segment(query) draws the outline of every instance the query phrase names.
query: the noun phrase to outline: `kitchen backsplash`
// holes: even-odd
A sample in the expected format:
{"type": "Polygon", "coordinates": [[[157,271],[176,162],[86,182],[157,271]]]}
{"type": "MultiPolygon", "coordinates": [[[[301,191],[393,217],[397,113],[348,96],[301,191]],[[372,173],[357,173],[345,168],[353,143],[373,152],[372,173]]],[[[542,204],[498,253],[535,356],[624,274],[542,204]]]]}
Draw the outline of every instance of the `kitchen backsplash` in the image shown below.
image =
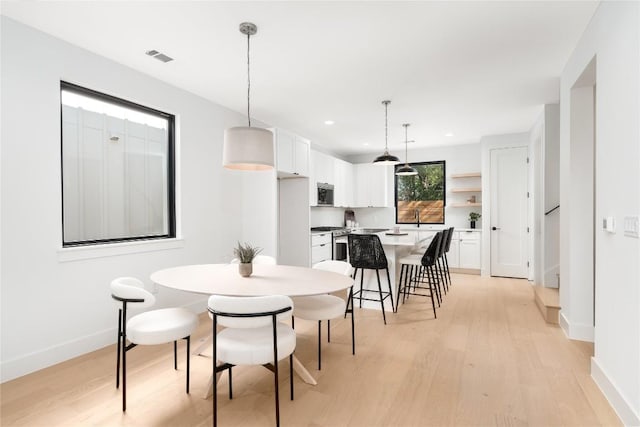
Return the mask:
{"type": "MultiPolygon", "coordinates": [[[[361,227],[378,228],[393,227],[395,223],[395,213],[394,208],[354,208],[356,220],[361,227]]],[[[312,207],[310,214],[310,223],[311,227],[326,226],[344,226],[344,208],[318,207],[312,207]]],[[[473,209],[467,208],[459,208],[447,207],[445,213],[446,226],[453,226],[457,228],[469,228],[468,214],[473,209]]],[[[480,212],[482,208],[477,208],[473,210],[480,212]]],[[[478,223],[478,228],[481,228],[481,219],[478,223]]]]}

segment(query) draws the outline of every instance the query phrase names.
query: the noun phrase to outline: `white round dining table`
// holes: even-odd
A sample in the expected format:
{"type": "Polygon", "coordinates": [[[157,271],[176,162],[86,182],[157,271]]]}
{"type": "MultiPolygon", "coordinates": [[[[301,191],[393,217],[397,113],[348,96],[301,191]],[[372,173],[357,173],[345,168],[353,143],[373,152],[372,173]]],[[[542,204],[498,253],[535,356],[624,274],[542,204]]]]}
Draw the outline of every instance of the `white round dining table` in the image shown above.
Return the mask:
{"type": "Polygon", "coordinates": [[[238,271],[238,264],[202,264],[173,267],[154,272],[150,277],[151,281],[159,285],[184,291],[209,295],[248,296],[286,295],[291,297],[317,295],[330,293],[350,288],[353,284],[353,279],[347,276],[333,272],[305,267],[277,265],[253,264],[253,274],[249,277],[241,277],[238,271]]]}
{"type": "MultiPolygon", "coordinates": [[[[246,277],[239,276],[238,264],[203,264],[173,267],[154,272],[150,277],[151,281],[159,285],[174,289],[206,295],[250,296],[285,295],[292,297],[326,294],[350,288],[354,282],[351,277],[333,272],[317,269],[296,266],[278,265],[254,264],[252,276],[246,277]]],[[[317,384],[316,380],[293,354],[294,371],[307,383],[313,385],[317,384]]],[[[204,398],[212,394],[213,376],[211,376],[204,398]]],[[[193,354],[200,354],[202,350],[210,344],[207,340],[195,350],[193,354]]]]}

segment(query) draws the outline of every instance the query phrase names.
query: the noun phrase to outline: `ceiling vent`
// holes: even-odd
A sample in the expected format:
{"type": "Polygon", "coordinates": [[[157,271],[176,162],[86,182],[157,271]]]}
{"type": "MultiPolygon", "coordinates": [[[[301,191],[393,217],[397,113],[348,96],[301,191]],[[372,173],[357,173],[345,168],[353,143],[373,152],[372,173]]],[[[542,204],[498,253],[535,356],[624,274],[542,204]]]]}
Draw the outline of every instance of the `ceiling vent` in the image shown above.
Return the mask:
{"type": "Polygon", "coordinates": [[[173,60],[174,59],[156,50],[150,50],[144,53],[148,54],[147,55],[151,56],[160,61],[165,63],[169,62],[173,60]]]}

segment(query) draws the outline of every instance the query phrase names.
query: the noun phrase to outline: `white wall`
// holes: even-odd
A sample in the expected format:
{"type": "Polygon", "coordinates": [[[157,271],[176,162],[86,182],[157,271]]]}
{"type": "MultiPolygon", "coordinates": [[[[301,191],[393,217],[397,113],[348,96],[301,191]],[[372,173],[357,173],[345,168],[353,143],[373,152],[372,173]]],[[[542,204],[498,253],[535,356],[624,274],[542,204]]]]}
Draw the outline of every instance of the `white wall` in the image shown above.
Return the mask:
{"type": "MultiPolygon", "coordinates": [[[[410,150],[408,154],[410,162],[437,161],[442,160],[446,161],[446,171],[447,205],[445,209],[445,221],[447,226],[453,226],[457,228],[469,228],[468,214],[472,211],[479,211],[479,208],[458,208],[450,206],[452,202],[461,202],[469,196],[464,193],[452,194],[450,190],[457,187],[479,186],[480,182],[451,179],[451,174],[457,174],[475,172],[481,172],[481,149],[480,144],[467,144],[465,145],[441,146],[420,149],[410,150]]],[[[392,227],[395,222],[395,208],[360,208],[355,211],[357,219],[361,226],[372,227],[392,227]]],[[[353,163],[360,163],[371,162],[375,156],[370,155],[351,156],[348,160],[353,163]]],[[[393,198],[395,180],[391,177],[388,190],[393,198]]],[[[391,152],[404,160],[404,150],[391,152]]],[[[486,199],[483,193],[478,200],[486,199]]],[[[482,218],[477,226],[481,227],[482,218]]]]}
{"type": "Polygon", "coordinates": [[[592,360],[592,375],[626,425],[640,425],[640,239],[625,236],[620,226],[615,234],[606,233],[600,225],[604,216],[614,216],[618,225],[623,224],[624,217],[640,213],[640,94],[640,2],[602,2],[568,62],[561,76],[561,139],[560,158],[561,180],[561,305],[570,307],[564,328],[571,338],[573,307],[589,305],[586,294],[574,299],[574,291],[582,285],[564,273],[579,268],[570,254],[581,241],[569,226],[570,222],[581,217],[582,212],[573,210],[569,200],[575,185],[572,166],[573,152],[571,132],[571,89],[593,58],[597,57],[596,84],[596,196],[595,235],[596,241],[595,354],[592,360]]]}
{"type": "MultiPolygon", "coordinates": [[[[544,162],[542,166],[543,172],[543,194],[542,215],[560,204],[560,105],[553,105],[545,105],[544,120],[544,129],[543,152],[544,162]]],[[[562,208],[560,208],[542,218],[543,222],[542,263],[543,284],[547,287],[559,287],[558,279],[560,258],[560,212],[562,208]]]]}
{"type": "MultiPolygon", "coordinates": [[[[124,275],[136,276],[148,283],[152,271],[176,265],[225,261],[231,254],[231,249],[242,235],[242,214],[236,200],[243,187],[238,175],[222,169],[221,162],[223,132],[226,127],[243,125],[244,117],[189,93],[175,88],[135,71],[2,17],[1,26],[1,191],[1,372],[4,381],[115,342],[117,313],[111,300],[108,285],[113,278],[124,275]],[[61,250],[60,106],[59,83],[62,79],[177,115],[177,158],[178,230],[182,239],[177,242],[125,246],[121,251],[140,251],[136,253],[113,255],[114,249],[106,250],[111,255],[65,262],[61,259],[78,258],[78,251],[61,250]]],[[[158,296],[159,306],[184,305],[201,311],[205,306],[205,298],[160,288],[158,296]]]]}

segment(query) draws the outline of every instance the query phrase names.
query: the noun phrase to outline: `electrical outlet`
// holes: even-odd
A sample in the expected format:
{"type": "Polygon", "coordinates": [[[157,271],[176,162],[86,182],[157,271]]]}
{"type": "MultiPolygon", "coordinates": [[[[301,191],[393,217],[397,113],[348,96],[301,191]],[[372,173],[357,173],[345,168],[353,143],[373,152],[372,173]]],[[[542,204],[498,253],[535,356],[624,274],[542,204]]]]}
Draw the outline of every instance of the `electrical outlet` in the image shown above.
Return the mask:
{"type": "Polygon", "coordinates": [[[639,238],[640,236],[640,216],[628,216],[624,218],[624,236],[639,238]]]}

